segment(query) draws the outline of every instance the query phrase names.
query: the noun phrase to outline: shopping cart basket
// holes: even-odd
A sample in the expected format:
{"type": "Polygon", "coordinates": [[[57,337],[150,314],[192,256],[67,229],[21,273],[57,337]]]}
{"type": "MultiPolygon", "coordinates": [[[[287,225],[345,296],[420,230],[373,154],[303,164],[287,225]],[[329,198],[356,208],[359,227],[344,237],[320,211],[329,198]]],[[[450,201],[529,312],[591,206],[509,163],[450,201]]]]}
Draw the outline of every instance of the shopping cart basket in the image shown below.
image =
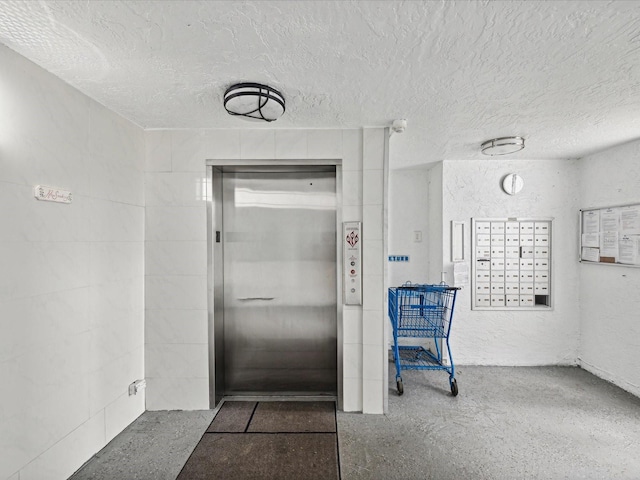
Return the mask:
{"type": "Polygon", "coordinates": [[[458,394],[458,390],[453,361],[449,344],[449,337],[455,302],[456,294],[459,288],[442,285],[410,284],[408,283],[400,287],[389,288],[389,297],[388,301],[389,315],[393,329],[393,351],[396,370],[396,379],[398,395],[402,395],[404,391],[401,374],[401,370],[443,370],[449,373],[449,380],[451,392],[454,397],[458,394]],[[398,345],[401,337],[422,338],[434,338],[435,352],[418,345],[412,346],[398,345]],[[441,339],[445,339],[448,354],[449,366],[443,361],[441,339]]]}

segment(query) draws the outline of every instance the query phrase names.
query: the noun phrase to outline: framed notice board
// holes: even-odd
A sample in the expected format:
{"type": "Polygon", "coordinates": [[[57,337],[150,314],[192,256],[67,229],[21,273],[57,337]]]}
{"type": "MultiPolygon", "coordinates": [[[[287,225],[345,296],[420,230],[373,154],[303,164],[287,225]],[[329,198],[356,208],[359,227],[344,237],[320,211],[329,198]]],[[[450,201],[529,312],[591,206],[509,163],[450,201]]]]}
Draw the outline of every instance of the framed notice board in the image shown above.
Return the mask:
{"type": "Polygon", "coordinates": [[[580,263],[593,263],[609,265],[628,266],[640,267],[640,203],[598,208],[593,208],[580,210],[580,263]]]}

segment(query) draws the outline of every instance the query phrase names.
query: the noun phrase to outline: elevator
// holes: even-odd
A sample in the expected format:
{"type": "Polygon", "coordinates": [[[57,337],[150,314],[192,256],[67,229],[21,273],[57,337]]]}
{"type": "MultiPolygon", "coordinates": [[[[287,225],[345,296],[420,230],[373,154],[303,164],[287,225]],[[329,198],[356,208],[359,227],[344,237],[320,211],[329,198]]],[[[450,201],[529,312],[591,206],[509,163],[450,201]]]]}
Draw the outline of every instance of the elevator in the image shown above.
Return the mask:
{"type": "Polygon", "coordinates": [[[309,166],[291,165],[287,166],[212,166],[210,171],[212,198],[209,223],[210,254],[209,265],[212,305],[209,326],[211,404],[215,405],[224,397],[263,396],[336,396],[338,388],[338,297],[336,166],[316,165],[309,166]]]}

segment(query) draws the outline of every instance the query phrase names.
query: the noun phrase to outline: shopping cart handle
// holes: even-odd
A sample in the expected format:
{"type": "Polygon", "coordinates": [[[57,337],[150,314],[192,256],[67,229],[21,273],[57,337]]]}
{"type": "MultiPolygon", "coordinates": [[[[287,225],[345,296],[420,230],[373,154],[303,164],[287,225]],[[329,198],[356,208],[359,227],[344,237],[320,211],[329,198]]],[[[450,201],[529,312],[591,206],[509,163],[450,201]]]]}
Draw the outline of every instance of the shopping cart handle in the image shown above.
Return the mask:
{"type": "Polygon", "coordinates": [[[243,298],[238,298],[239,301],[258,301],[256,300],[270,301],[274,299],[276,297],[247,297],[243,298]]]}

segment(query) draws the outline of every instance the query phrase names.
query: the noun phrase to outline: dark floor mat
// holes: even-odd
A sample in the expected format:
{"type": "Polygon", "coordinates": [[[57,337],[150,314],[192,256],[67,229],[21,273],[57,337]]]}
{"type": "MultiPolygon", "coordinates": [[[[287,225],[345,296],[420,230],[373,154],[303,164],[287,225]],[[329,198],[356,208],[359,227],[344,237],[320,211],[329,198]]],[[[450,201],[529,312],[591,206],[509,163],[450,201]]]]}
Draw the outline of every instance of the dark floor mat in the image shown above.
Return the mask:
{"type": "Polygon", "coordinates": [[[325,432],[336,433],[335,402],[298,402],[290,401],[288,402],[259,402],[247,431],[254,432],[284,433],[289,432],[325,432]]]}
{"type": "Polygon", "coordinates": [[[178,480],[222,479],[247,480],[290,480],[335,480],[339,479],[336,435],[323,433],[317,434],[264,434],[256,433],[234,434],[206,433],[179,475],[178,480]]]}
{"type": "Polygon", "coordinates": [[[207,432],[244,432],[248,425],[256,405],[256,402],[232,401],[226,401],[222,406],[220,410],[207,430],[207,432]]]}

